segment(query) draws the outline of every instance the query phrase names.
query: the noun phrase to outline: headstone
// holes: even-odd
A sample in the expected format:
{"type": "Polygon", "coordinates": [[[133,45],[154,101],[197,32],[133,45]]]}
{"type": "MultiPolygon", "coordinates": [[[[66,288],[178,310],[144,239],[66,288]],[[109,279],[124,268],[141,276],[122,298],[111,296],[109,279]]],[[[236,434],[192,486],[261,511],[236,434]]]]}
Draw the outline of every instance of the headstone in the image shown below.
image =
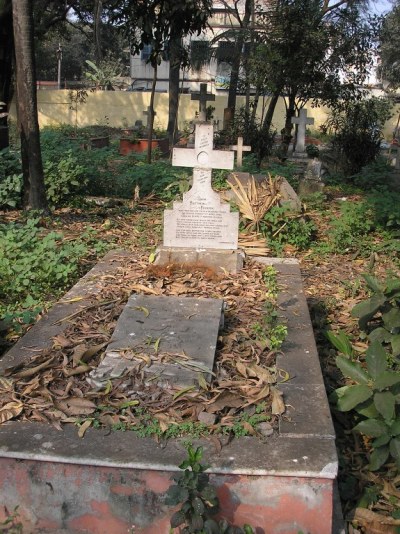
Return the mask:
{"type": "Polygon", "coordinates": [[[299,192],[300,196],[304,197],[322,191],[324,187],[324,184],[322,180],[322,162],[318,158],[314,158],[308,162],[307,168],[304,175],[304,178],[300,180],[299,187],[299,192]]]}
{"type": "Polygon", "coordinates": [[[218,194],[211,189],[211,173],[213,168],[226,169],[233,169],[233,152],[213,150],[213,126],[206,124],[196,124],[195,149],[174,148],[172,162],[174,166],[194,167],[193,176],[193,186],[191,190],[184,194],[183,202],[174,202],[173,209],[164,211],[164,246],[175,247],[207,248],[218,249],[237,249],[238,233],[238,213],[231,213],[229,204],[222,203],[218,194]]]}
{"type": "Polygon", "coordinates": [[[211,378],[219,329],[223,322],[223,299],[201,299],[189,297],[157,296],[149,296],[134,294],[129,299],[117,323],[104,357],[100,365],[89,374],[88,381],[93,388],[102,389],[112,379],[118,378],[128,371],[142,370],[148,382],[155,380],[159,386],[164,387],[171,385],[182,387],[189,387],[198,382],[199,372],[209,382],[211,378]]]}
{"type": "Polygon", "coordinates": [[[200,83],[200,92],[194,93],[191,94],[191,100],[199,100],[199,113],[198,120],[202,122],[206,121],[206,107],[207,101],[215,101],[215,95],[211,93],[207,93],[207,83],[200,83]]]}
{"type": "Polygon", "coordinates": [[[241,137],[238,137],[237,145],[233,145],[229,146],[230,150],[233,150],[237,152],[237,167],[241,167],[243,163],[243,152],[250,151],[251,151],[251,146],[247,146],[243,145],[243,137],[239,136],[241,137]]]}
{"type": "Polygon", "coordinates": [[[218,193],[213,190],[211,184],[212,168],[225,169],[233,169],[234,153],[230,151],[214,150],[213,145],[213,128],[212,124],[198,123],[196,128],[194,149],[182,148],[174,148],[172,162],[174,166],[194,167],[193,174],[193,185],[189,192],[183,194],[183,202],[173,202],[173,208],[164,211],[164,229],[163,246],[158,249],[157,263],[164,264],[172,261],[178,263],[200,263],[235,272],[240,268],[241,262],[238,251],[239,213],[230,213],[230,205],[222,201],[218,193]]]}
{"type": "Polygon", "coordinates": [[[314,119],[307,117],[307,110],[308,109],[304,108],[300,110],[298,117],[292,117],[291,122],[298,125],[297,139],[296,143],[295,152],[297,154],[305,154],[305,148],[306,126],[314,124],[314,119]]]}
{"type": "MultiPolygon", "coordinates": [[[[144,110],[143,112],[143,116],[144,114],[147,118],[146,128],[149,129],[150,125],[150,119],[152,115],[152,111],[150,105],[145,112],[144,110]]],[[[153,117],[157,115],[157,114],[154,110],[153,113],[153,117]]]]}

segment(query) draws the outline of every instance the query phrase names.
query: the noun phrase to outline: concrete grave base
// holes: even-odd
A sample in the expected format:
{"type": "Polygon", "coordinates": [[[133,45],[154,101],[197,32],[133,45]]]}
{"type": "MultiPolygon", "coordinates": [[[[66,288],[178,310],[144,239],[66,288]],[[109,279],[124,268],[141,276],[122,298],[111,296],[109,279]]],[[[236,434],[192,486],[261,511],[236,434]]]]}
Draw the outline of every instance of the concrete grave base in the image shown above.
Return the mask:
{"type": "Polygon", "coordinates": [[[178,264],[203,266],[211,269],[217,273],[221,273],[225,272],[232,273],[237,273],[243,267],[244,253],[240,250],[199,249],[159,246],[156,251],[155,265],[166,265],[178,264]]]}
{"type": "MultiPolygon", "coordinates": [[[[10,422],[0,426],[0,521],[5,518],[5,506],[10,512],[18,505],[19,517],[24,525],[24,534],[41,533],[146,534],[168,534],[172,510],[163,504],[164,495],[171,482],[170,477],[185,456],[183,440],[171,440],[165,444],[137,437],[133,433],[91,429],[80,439],[74,426],[64,426],[62,432],[46,424],[10,422]]],[[[204,441],[204,461],[209,464],[212,481],[217,487],[221,504],[222,516],[236,525],[251,524],[259,534],[332,534],[334,483],[337,473],[337,458],[334,440],[334,432],[298,265],[294,262],[274,261],[259,257],[260,265],[269,261],[278,270],[280,283],[279,308],[286,318],[289,334],[277,361],[278,367],[289,373],[290,379],[280,386],[288,411],[281,420],[279,432],[263,440],[253,437],[245,437],[222,443],[220,451],[212,439],[204,441]]],[[[83,306],[82,302],[70,302],[74,295],[89,296],[97,292],[105,275],[110,275],[118,269],[119,256],[114,253],[82,279],[50,313],[36,325],[0,362],[0,371],[29,356],[29,351],[51,345],[51,337],[64,330],[67,322],[60,320],[73,312],[73,307],[83,306]]]]}

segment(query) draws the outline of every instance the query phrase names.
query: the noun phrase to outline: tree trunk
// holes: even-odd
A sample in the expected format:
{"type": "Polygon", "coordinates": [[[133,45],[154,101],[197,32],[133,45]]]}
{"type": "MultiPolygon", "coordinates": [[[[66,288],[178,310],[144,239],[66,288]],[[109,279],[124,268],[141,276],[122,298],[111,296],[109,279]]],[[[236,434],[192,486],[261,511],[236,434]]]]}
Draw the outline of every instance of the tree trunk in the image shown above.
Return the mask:
{"type": "Polygon", "coordinates": [[[240,32],[236,41],[233,58],[231,72],[227,107],[232,111],[232,116],[234,116],[236,101],[236,97],[239,80],[240,66],[241,63],[243,46],[245,42],[246,32],[250,22],[252,13],[252,0],[246,0],[245,7],[245,13],[241,25],[240,32]]]}
{"type": "Polygon", "coordinates": [[[97,65],[102,61],[103,57],[102,49],[101,44],[101,26],[102,20],[101,22],[102,8],[103,8],[102,4],[102,0],[95,0],[93,16],[94,21],[93,26],[93,31],[95,54],[95,58],[97,65]]]}
{"type": "Polygon", "coordinates": [[[21,139],[21,154],[23,165],[24,189],[24,209],[40,210],[49,213],[45,190],[40,144],[40,137],[37,112],[37,100],[35,71],[32,4],[31,0],[12,0],[13,25],[15,46],[16,68],[17,108],[18,123],[21,139]]]}
{"type": "Polygon", "coordinates": [[[157,62],[153,66],[154,71],[153,74],[153,79],[152,84],[150,104],[149,109],[150,115],[148,125],[149,123],[148,140],[147,163],[151,164],[152,156],[152,144],[153,136],[154,114],[154,106],[155,92],[157,80],[157,62]]]}
{"type": "MultiPolygon", "coordinates": [[[[8,111],[10,102],[12,98],[12,70],[14,43],[13,37],[12,16],[12,9],[11,0],[0,0],[0,41],[1,45],[0,54],[0,102],[4,102],[6,106],[0,106],[0,112],[8,111]]],[[[0,119],[0,150],[9,146],[7,120],[7,116],[0,119]]]]}
{"type": "Polygon", "coordinates": [[[289,145],[292,139],[292,131],[293,125],[291,120],[295,113],[295,103],[297,91],[297,88],[289,94],[284,128],[282,130],[282,155],[286,156],[288,151],[289,145]]]}
{"type": "Polygon", "coordinates": [[[169,78],[169,111],[168,126],[167,128],[170,148],[172,148],[176,141],[177,121],[179,102],[179,86],[180,64],[180,57],[181,39],[170,40],[170,55],[169,78]]]}
{"type": "Polygon", "coordinates": [[[272,95],[268,107],[263,123],[263,130],[268,132],[270,130],[272,122],[275,109],[281,92],[280,90],[276,90],[272,95]]]}

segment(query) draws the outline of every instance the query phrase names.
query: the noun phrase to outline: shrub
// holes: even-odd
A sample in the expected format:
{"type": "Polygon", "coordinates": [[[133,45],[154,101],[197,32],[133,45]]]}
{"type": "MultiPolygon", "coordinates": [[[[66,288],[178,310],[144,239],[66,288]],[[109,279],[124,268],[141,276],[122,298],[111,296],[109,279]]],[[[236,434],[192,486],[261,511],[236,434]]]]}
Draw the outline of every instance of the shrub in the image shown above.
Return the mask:
{"type": "Polygon", "coordinates": [[[285,245],[291,245],[295,247],[299,250],[303,250],[308,248],[314,236],[316,229],[315,224],[305,216],[290,213],[288,206],[275,205],[265,215],[260,224],[260,230],[265,237],[269,245],[277,255],[281,253],[285,245]]]}
{"type": "Polygon", "coordinates": [[[369,468],[374,471],[380,468],[391,457],[400,469],[400,412],[399,405],[400,377],[398,359],[400,352],[400,278],[396,276],[388,277],[383,284],[373,276],[364,275],[371,296],[357,304],[352,311],[352,315],[358,318],[360,327],[369,342],[365,355],[365,365],[355,360],[355,353],[346,335],[340,331],[338,335],[328,334],[330,340],[342,355],[337,356],[336,362],[339,370],[354,383],[340,388],[335,391],[332,398],[337,404],[338,409],[345,412],[355,410],[357,423],[353,429],[371,438],[369,444],[373,450],[370,455],[369,468]]]}
{"type": "Polygon", "coordinates": [[[334,134],[333,146],[340,159],[343,170],[346,174],[351,175],[360,172],[363,167],[376,159],[379,154],[382,135],[382,129],[385,123],[390,117],[390,110],[392,105],[388,99],[374,97],[350,102],[340,102],[332,112],[325,124],[325,128],[334,134]]]}
{"type": "Polygon", "coordinates": [[[88,179],[84,177],[84,168],[78,163],[78,159],[73,155],[72,150],[68,150],[60,160],[56,162],[49,160],[45,161],[43,166],[44,170],[46,193],[50,205],[54,207],[59,205],[78,193],[82,193],[88,179]]]}
{"type": "Polygon", "coordinates": [[[7,149],[0,150],[0,207],[9,207],[14,208],[19,207],[21,203],[21,199],[23,182],[21,170],[21,163],[17,154],[7,149]]]}
{"type": "Polygon", "coordinates": [[[4,318],[15,325],[19,322],[29,324],[40,310],[47,299],[56,297],[69,286],[79,275],[79,260],[84,256],[88,255],[89,250],[85,240],[93,239],[88,233],[74,242],[63,242],[63,235],[55,232],[46,233],[38,227],[38,219],[28,219],[25,225],[14,223],[0,225],[0,318],[4,318]]]}

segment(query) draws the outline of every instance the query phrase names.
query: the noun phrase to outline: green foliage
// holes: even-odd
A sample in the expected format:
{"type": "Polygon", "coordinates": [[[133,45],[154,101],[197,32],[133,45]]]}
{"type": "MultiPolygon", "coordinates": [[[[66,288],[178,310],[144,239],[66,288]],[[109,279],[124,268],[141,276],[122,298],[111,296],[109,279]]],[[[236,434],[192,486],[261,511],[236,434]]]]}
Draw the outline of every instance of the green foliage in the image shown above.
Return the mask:
{"type": "Polygon", "coordinates": [[[192,445],[188,445],[187,450],[188,457],[178,466],[184,473],[179,473],[173,477],[175,484],[171,486],[166,493],[165,504],[172,506],[181,505],[180,509],[173,514],[170,521],[172,534],[175,528],[179,528],[179,532],[183,534],[195,533],[200,534],[254,534],[253,528],[246,524],[243,529],[231,526],[223,519],[218,522],[212,518],[219,510],[219,501],[215,487],[210,484],[209,475],[205,472],[209,466],[202,464],[203,448],[199,447],[195,449],[192,445]]]}
{"type": "Polygon", "coordinates": [[[377,157],[377,159],[366,165],[356,174],[353,175],[348,178],[349,181],[364,191],[369,191],[387,187],[390,180],[390,176],[392,173],[393,169],[389,164],[385,158],[377,157]]]}
{"type": "Polygon", "coordinates": [[[44,170],[46,191],[46,195],[50,205],[54,207],[58,206],[78,193],[82,193],[87,182],[87,180],[84,175],[84,168],[78,163],[78,159],[74,156],[72,150],[68,150],[59,161],[52,161],[48,159],[43,163],[44,170]]]}
{"type": "Polygon", "coordinates": [[[265,237],[268,244],[277,255],[281,254],[284,246],[289,245],[295,246],[299,250],[307,249],[311,244],[316,228],[312,220],[303,215],[292,214],[287,206],[283,206],[275,205],[266,213],[259,226],[261,232],[265,237]]]}
{"type": "Polygon", "coordinates": [[[306,152],[309,157],[318,157],[320,152],[319,153],[319,148],[315,145],[311,144],[307,144],[305,148],[306,152]]]}
{"type": "Polygon", "coordinates": [[[21,163],[19,158],[16,153],[12,152],[8,149],[4,149],[0,151],[0,207],[8,207],[15,208],[19,207],[21,202],[22,186],[23,182],[21,170],[21,163]]]}
{"type": "Polygon", "coordinates": [[[236,145],[239,136],[243,137],[244,144],[251,146],[255,159],[252,161],[259,170],[261,160],[271,153],[276,132],[271,130],[267,131],[263,127],[262,123],[243,107],[236,111],[234,118],[229,125],[228,129],[218,133],[217,143],[224,145],[236,145]]]}
{"type": "Polygon", "coordinates": [[[333,145],[340,160],[344,172],[350,176],[360,172],[363,167],[376,159],[380,152],[380,145],[382,137],[382,130],[385,123],[390,117],[391,103],[388,99],[373,97],[360,100],[338,103],[326,122],[326,128],[334,134],[333,145]]]}
{"type": "Polygon", "coordinates": [[[371,438],[372,451],[369,464],[370,470],[376,470],[383,466],[389,458],[393,459],[400,469],[400,375],[396,358],[400,353],[400,277],[390,277],[382,284],[374,276],[364,275],[367,285],[371,292],[371,296],[354,307],[351,314],[358,318],[360,327],[368,336],[369,346],[365,354],[365,366],[356,361],[354,352],[350,342],[342,331],[336,336],[330,332],[328,337],[342,355],[337,355],[336,362],[343,374],[354,383],[337,389],[332,397],[340,411],[348,411],[355,410],[361,417],[353,429],[371,438]]]}
{"type": "Polygon", "coordinates": [[[5,511],[7,516],[4,521],[0,523],[0,534],[23,534],[23,526],[18,517],[19,515],[18,506],[16,506],[11,514],[8,511],[6,507],[5,511]]]}
{"type": "Polygon", "coordinates": [[[370,251],[370,247],[365,247],[371,233],[375,226],[372,212],[370,207],[365,201],[355,202],[344,201],[341,205],[340,210],[340,217],[335,217],[331,220],[332,230],[330,233],[330,246],[332,251],[344,253],[349,251],[362,249],[370,251]]]}
{"type": "Polygon", "coordinates": [[[93,238],[89,232],[78,240],[74,242],[63,242],[62,234],[54,232],[46,232],[38,227],[38,219],[28,219],[25,225],[15,223],[0,225],[0,317],[4,318],[7,323],[12,323],[15,329],[20,330],[23,325],[31,324],[41,310],[47,298],[54,298],[67,288],[79,275],[79,260],[89,252],[88,245],[93,238]]]}
{"type": "Polygon", "coordinates": [[[395,276],[388,277],[384,283],[380,283],[376,278],[370,275],[364,275],[367,285],[372,294],[367,300],[361,302],[354,307],[352,311],[352,315],[358,318],[360,328],[369,335],[368,337],[371,342],[377,341],[390,348],[392,355],[397,358],[400,354],[400,278],[395,276]]]}

